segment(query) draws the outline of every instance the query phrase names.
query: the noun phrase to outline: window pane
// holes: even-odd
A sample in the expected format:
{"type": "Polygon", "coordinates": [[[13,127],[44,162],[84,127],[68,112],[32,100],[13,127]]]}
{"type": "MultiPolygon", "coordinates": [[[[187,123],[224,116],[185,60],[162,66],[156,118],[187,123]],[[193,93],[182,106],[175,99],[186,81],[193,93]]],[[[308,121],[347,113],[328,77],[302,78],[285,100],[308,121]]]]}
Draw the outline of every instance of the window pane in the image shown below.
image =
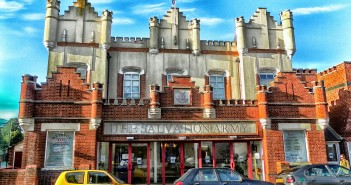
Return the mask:
{"type": "Polygon", "coordinates": [[[139,74],[133,74],[132,77],[133,80],[139,80],[139,74]]]}
{"type": "Polygon", "coordinates": [[[135,93],[139,93],[139,87],[132,87],[132,92],[135,93]]]}
{"type": "Polygon", "coordinates": [[[131,78],[131,74],[125,74],[124,79],[125,80],[130,80],[131,78]]]}
{"type": "Polygon", "coordinates": [[[217,76],[217,82],[224,82],[224,77],[222,76],[217,76]]]}
{"type": "Polygon", "coordinates": [[[124,88],[124,92],[126,93],[130,93],[131,91],[131,87],[127,87],[129,86],[125,87],[124,88]]]}
{"type": "Polygon", "coordinates": [[[133,99],[139,99],[139,93],[133,93],[132,96],[133,99]]]}
{"type": "Polygon", "coordinates": [[[89,172],[88,175],[88,180],[89,180],[88,184],[111,184],[112,182],[112,181],[109,176],[108,177],[105,173],[97,172],[89,172]]]}
{"type": "Polygon", "coordinates": [[[138,81],[134,80],[133,79],[132,86],[139,86],[139,79],[138,81]]]}
{"type": "Polygon", "coordinates": [[[224,83],[222,82],[218,82],[216,87],[220,88],[224,88],[224,83]]]}
{"type": "Polygon", "coordinates": [[[125,79],[124,84],[124,86],[131,86],[131,81],[126,81],[125,79]]]}
{"type": "Polygon", "coordinates": [[[261,81],[262,80],[267,79],[267,76],[262,74],[260,76],[261,81]]]}
{"type": "Polygon", "coordinates": [[[211,75],[209,80],[211,81],[209,82],[215,82],[216,81],[216,77],[215,76],[211,75]]]}
{"type": "Polygon", "coordinates": [[[84,172],[70,172],[72,173],[67,173],[65,177],[67,182],[77,184],[83,184],[84,182],[84,172]]]}
{"type": "Polygon", "coordinates": [[[271,74],[269,75],[267,75],[267,79],[273,80],[274,78],[275,77],[271,74]]]}
{"type": "Polygon", "coordinates": [[[131,94],[129,93],[124,93],[124,98],[129,99],[131,98],[131,94]]]}

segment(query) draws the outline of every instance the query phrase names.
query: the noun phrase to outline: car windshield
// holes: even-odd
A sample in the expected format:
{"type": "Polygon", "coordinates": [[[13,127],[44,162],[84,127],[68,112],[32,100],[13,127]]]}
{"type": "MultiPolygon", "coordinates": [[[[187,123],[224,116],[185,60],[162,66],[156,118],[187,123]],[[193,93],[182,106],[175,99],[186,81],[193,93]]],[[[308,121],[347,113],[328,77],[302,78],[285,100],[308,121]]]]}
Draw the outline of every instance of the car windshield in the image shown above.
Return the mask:
{"type": "Polygon", "coordinates": [[[293,173],[294,172],[302,168],[301,167],[300,165],[299,167],[295,167],[286,169],[280,172],[278,175],[281,174],[293,173]]]}
{"type": "Polygon", "coordinates": [[[111,173],[108,174],[110,175],[119,183],[124,184],[125,182],[117,177],[113,174],[111,173]]]}

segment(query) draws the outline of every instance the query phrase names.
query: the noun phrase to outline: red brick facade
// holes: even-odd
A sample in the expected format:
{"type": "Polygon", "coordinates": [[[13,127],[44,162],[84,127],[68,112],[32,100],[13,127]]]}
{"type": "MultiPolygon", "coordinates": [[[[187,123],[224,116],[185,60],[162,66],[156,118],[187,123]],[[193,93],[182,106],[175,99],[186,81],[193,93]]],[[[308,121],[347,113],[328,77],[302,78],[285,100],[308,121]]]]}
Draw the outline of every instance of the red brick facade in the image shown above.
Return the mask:
{"type": "MultiPolygon", "coordinates": [[[[190,77],[174,77],[172,82],[161,92],[159,87],[155,86],[150,87],[150,99],[134,100],[111,100],[109,104],[102,97],[102,84],[94,84],[92,89],[80,79],[74,68],[68,67],[59,67],[56,73],[45,83],[40,86],[36,84],[35,77],[23,76],[21,99],[20,118],[35,118],[34,131],[27,131],[25,135],[22,168],[25,170],[11,171],[1,171],[2,181],[7,184],[5,176],[11,178],[16,178],[16,185],[20,182],[29,182],[38,183],[38,178],[34,176],[44,165],[46,132],[41,130],[41,123],[63,124],[68,123],[80,123],[80,131],[75,132],[74,169],[96,169],[96,150],[97,142],[120,141],[126,140],[125,136],[104,135],[104,121],[115,120],[149,120],[148,111],[150,107],[157,107],[162,109],[161,120],[189,120],[207,121],[203,116],[203,107],[214,108],[216,112],[216,120],[242,120],[255,121],[257,126],[257,136],[239,136],[238,139],[245,140],[262,138],[264,156],[266,180],[274,181],[278,163],[284,162],[284,146],[282,130],[278,129],[279,123],[302,124],[310,124],[310,129],[306,130],[309,163],[326,163],[326,156],[324,134],[323,130],[319,129],[316,119],[327,119],[326,105],[323,87],[322,83],[312,82],[317,79],[314,71],[303,73],[295,72],[279,73],[269,89],[264,86],[258,86],[257,100],[235,100],[215,101],[205,95],[211,91],[200,92],[194,83],[190,81],[190,77]],[[173,92],[174,88],[189,88],[192,97],[190,105],[174,105],[173,92]],[[96,130],[91,127],[90,119],[103,119],[101,126],[96,130]],[[271,120],[264,130],[261,124],[261,119],[271,120]]],[[[137,136],[138,141],[177,140],[179,136],[144,136],[137,136]]],[[[189,141],[209,137],[215,140],[221,140],[229,136],[188,136],[189,141]]],[[[147,89],[141,86],[144,93],[147,89]]]]}

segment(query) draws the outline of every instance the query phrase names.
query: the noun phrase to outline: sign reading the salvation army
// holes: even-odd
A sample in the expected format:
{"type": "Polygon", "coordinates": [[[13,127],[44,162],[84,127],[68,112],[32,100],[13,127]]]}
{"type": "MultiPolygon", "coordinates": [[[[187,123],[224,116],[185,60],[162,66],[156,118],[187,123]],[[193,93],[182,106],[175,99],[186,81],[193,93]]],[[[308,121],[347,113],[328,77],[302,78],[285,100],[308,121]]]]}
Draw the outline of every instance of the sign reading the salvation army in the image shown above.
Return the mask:
{"type": "Polygon", "coordinates": [[[232,134],[256,134],[256,122],[251,122],[225,123],[227,122],[221,123],[216,122],[214,123],[114,123],[104,122],[104,134],[109,135],[135,134],[141,135],[154,134],[166,135],[177,134],[190,134],[194,135],[211,134],[225,135],[232,134]]]}
{"type": "Polygon", "coordinates": [[[73,153],[73,148],[74,132],[72,131],[49,131],[47,134],[46,159],[45,157],[45,167],[71,167],[72,165],[73,153]]]}

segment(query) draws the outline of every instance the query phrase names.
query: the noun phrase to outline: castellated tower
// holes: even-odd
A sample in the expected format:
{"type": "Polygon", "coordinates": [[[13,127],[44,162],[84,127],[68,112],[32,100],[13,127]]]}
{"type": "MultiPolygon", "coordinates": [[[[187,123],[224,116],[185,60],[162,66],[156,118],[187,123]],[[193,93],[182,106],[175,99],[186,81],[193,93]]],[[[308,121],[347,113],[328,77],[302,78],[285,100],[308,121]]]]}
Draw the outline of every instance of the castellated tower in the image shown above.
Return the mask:
{"type": "Polygon", "coordinates": [[[60,0],[46,0],[46,15],[44,35],[44,44],[49,51],[47,76],[51,77],[52,71],[56,71],[56,66],[73,66],[77,67],[77,72],[81,73],[81,78],[85,78],[87,83],[98,82],[105,83],[107,78],[106,74],[107,52],[111,44],[111,34],[112,12],[105,10],[100,17],[86,0],[79,0],[72,5],[63,15],[59,15],[60,7],[60,0]]]}
{"type": "Polygon", "coordinates": [[[243,99],[252,99],[255,95],[251,89],[255,89],[255,85],[260,81],[260,74],[273,74],[274,77],[279,71],[292,71],[292,58],[295,52],[294,30],[292,20],[292,14],[289,10],[281,12],[281,24],[277,23],[265,8],[258,8],[247,24],[243,17],[236,18],[235,22],[236,28],[236,36],[237,48],[239,53],[240,63],[240,72],[241,94],[243,99]]]}
{"type": "Polygon", "coordinates": [[[159,49],[184,49],[191,50],[194,55],[200,55],[200,20],[196,19],[187,22],[185,16],[183,16],[183,12],[179,12],[179,8],[171,8],[164,17],[160,21],[157,17],[153,17],[149,19],[150,38],[150,53],[157,54],[159,51],[159,49]]]}

